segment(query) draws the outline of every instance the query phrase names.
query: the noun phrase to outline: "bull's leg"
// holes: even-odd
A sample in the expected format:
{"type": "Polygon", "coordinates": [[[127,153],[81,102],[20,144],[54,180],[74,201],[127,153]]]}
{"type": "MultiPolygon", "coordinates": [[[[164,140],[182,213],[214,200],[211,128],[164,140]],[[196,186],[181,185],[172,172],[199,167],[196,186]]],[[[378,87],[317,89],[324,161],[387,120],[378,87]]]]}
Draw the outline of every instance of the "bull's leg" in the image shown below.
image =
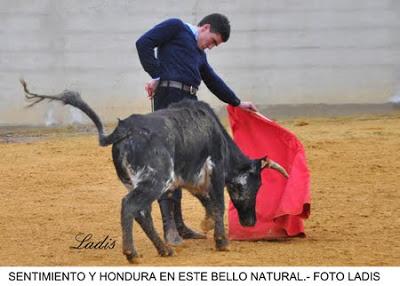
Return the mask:
{"type": "Polygon", "coordinates": [[[134,246],[134,242],[132,230],[133,224],[133,219],[135,219],[141,226],[149,238],[156,247],[159,253],[164,256],[168,253],[168,249],[158,235],[154,229],[152,218],[150,214],[151,207],[151,203],[156,200],[156,199],[161,192],[161,187],[158,188],[150,182],[142,182],[145,187],[140,186],[130,191],[122,200],[121,213],[121,217],[123,248],[123,253],[131,263],[135,263],[138,255],[134,246]]]}
{"type": "Polygon", "coordinates": [[[134,211],[130,202],[129,194],[122,199],[121,210],[121,215],[122,237],[122,242],[123,254],[125,255],[129,262],[133,263],[138,256],[137,252],[134,246],[132,232],[134,213],[134,211]]]}
{"type": "Polygon", "coordinates": [[[187,239],[196,239],[207,238],[202,234],[198,233],[192,230],[185,225],[183,219],[181,206],[182,192],[180,188],[175,190],[170,190],[163,194],[159,200],[158,200],[163,221],[164,239],[168,244],[176,246],[182,244],[183,241],[182,238],[187,239]]]}
{"type": "Polygon", "coordinates": [[[152,218],[151,213],[151,209],[150,207],[139,212],[138,214],[135,218],[138,223],[139,223],[143,230],[150,239],[156,248],[160,256],[169,256],[173,255],[173,251],[169,246],[165,244],[161,238],[159,236],[154,227],[152,218]]]}
{"type": "Polygon", "coordinates": [[[180,245],[183,241],[177,230],[174,217],[174,200],[172,199],[173,191],[168,191],[163,194],[159,200],[158,200],[162,217],[163,225],[164,236],[165,242],[171,245],[180,245]]]}
{"type": "Polygon", "coordinates": [[[218,204],[215,217],[214,237],[216,245],[216,249],[220,251],[225,251],[229,250],[228,247],[229,243],[227,239],[226,238],[225,232],[223,218],[224,220],[224,211],[220,211],[222,204],[218,204]]]}
{"type": "Polygon", "coordinates": [[[173,210],[175,222],[178,232],[181,237],[185,239],[205,239],[206,237],[205,235],[192,230],[185,225],[183,219],[181,203],[182,197],[182,190],[180,189],[176,189],[174,195],[175,199],[174,202],[174,206],[173,210]]]}
{"type": "Polygon", "coordinates": [[[216,245],[216,249],[219,251],[228,251],[228,241],[226,238],[224,224],[224,213],[225,209],[224,200],[224,184],[223,180],[217,175],[212,178],[212,189],[210,193],[211,199],[213,200],[214,204],[215,225],[214,228],[214,237],[216,245]]]}
{"type": "Polygon", "coordinates": [[[194,195],[201,203],[205,209],[206,213],[205,212],[205,217],[201,223],[201,227],[204,232],[207,232],[213,229],[214,229],[215,224],[215,220],[213,210],[214,207],[212,202],[208,194],[209,193],[205,194],[202,192],[195,192],[194,195]]]}

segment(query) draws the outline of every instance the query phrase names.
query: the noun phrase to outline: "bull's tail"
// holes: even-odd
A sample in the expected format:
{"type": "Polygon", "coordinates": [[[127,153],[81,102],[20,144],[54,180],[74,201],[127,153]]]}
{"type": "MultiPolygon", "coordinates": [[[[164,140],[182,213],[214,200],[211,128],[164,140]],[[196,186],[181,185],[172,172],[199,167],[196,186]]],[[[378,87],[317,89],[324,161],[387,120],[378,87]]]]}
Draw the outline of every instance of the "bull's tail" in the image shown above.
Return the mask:
{"type": "Polygon", "coordinates": [[[87,115],[94,123],[98,131],[99,138],[99,142],[100,146],[105,146],[109,145],[113,143],[109,135],[106,135],[104,129],[103,125],[99,117],[87,103],[83,100],[78,92],[66,90],[61,93],[57,95],[40,95],[32,93],[28,90],[26,82],[22,78],[20,81],[24,89],[26,99],[32,102],[26,107],[31,107],[40,102],[46,99],[50,101],[55,100],[60,101],[64,104],[73,106],[79,109],[87,115]]]}

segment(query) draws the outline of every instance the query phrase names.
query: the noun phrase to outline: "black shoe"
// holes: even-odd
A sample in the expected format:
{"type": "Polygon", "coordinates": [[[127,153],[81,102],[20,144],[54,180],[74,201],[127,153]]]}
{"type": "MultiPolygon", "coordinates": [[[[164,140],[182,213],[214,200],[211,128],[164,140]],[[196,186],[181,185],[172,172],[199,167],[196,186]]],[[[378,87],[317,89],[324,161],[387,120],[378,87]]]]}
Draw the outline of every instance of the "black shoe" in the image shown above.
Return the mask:
{"type": "Polygon", "coordinates": [[[178,228],[178,232],[180,236],[184,239],[206,239],[206,235],[192,230],[184,225],[177,227],[178,228]]]}

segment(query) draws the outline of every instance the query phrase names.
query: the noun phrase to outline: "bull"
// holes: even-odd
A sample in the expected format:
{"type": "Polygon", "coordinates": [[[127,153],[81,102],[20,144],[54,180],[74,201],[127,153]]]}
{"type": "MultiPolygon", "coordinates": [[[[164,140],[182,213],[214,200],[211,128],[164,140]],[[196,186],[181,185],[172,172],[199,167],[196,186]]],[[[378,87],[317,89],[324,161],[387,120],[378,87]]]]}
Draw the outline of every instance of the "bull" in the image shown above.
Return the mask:
{"type": "Polygon", "coordinates": [[[100,119],[90,106],[83,100],[78,92],[66,90],[59,95],[40,95],[29,92],[25,81],[21,80],[27,99],[33,102],[28,106],[32,106],[45,99],[56,100],[79,109],[91,119],[97,128],[100,146],[112,145],[112,156],[117,175],[129,192],[122,198],[121,208],[122,244],[123,252],[129,262],[136,262],[138,257],[133,238],[133,220],[138,223],[156,248],[160,256],[171,256],[174,250],[161,239],[154,227],[151,212],[151,204],[165,192],[181,187],[185,188],[199,200],[205,209],[205,217],[202,224],[204,231],[214,228],[214,238],[217,251],[228,250],[228,241],[226,237],[223,220],[225,207],[224,198],[224,187],[226,186],[230,198],[238,212],[240,223],[244,226],[253,226],[256,222],[255,206],[257,193],[261,183],[261,169],[266,168],[275,169],[287,177],[287,172],[277,163],[266,157],[252,160],[243,154],[230,137],[208,104],[191,100],[173,104],[168,108],[144,115],[134,114],[123,120],[119,120],[118,124],[114,131],[107,135],[100,119]]]}

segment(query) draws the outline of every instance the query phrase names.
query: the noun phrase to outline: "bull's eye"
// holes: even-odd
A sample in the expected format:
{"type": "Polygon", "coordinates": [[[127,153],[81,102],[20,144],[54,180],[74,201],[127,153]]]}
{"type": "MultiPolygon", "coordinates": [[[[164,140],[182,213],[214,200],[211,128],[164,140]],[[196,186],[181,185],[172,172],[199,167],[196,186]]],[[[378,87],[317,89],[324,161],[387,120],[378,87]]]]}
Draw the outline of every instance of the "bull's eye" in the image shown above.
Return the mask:
{"type": "Polygon", "coordinates": [[[230,195],[231,199],[237,201],[241,199],[240,192],[241,194],[241,188],[236,184],[232,184],[232,183],[228,185],[230,195]]]}
{"type": "Polygon", "coordinates": [[[237,200],[238,198],[238,194],[235,192],[231,194],[231,196],[233,200],[237,200]]]}

